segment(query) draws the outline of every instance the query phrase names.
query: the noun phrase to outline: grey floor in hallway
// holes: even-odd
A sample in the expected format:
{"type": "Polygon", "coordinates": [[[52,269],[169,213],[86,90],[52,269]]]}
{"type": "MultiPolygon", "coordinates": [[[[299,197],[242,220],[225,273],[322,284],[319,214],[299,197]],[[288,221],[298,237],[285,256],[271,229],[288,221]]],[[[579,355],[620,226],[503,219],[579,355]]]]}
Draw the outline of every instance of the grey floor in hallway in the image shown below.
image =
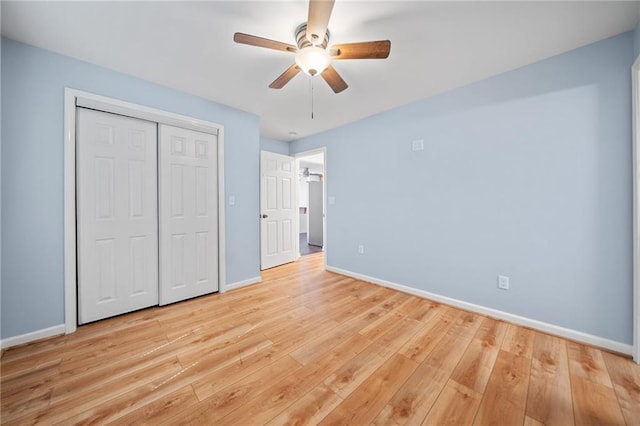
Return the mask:
{"type": "Polygon", "coordinates": [[[307,242],[307,233],[301,233],[299,234],[300,238],[300,242],[299,245],[300,249],[300,253],[302,256],[313,253],[320,252],[322,251],[322,248],[317,246],[309,245],[307,242]]]}

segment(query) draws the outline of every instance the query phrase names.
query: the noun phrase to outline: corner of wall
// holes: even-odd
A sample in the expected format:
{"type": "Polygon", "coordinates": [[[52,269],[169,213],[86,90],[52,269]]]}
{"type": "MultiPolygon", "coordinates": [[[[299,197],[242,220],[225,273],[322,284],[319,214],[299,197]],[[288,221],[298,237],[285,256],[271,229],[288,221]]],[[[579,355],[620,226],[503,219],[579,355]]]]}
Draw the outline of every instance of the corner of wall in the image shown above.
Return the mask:
{"type": "MultiPolygon", "coordinates": [[[[2,257],[2,243],[1,245],[2,237],[2,197],[0,196],[0,323],[2,323],[2,257]]],[[[0,133],[0,171],[3,169],[2,166],[2,136],[0,133]]],[[[0,71],[2,68],[2,47],[3,37],[0,37],[0,71]]],[[[2,129],[2,102],[0,102],[0,129],[2,129]]],[[[0,194],[2,193],[2,176],[1,171],[0,174],[0,194]]],[[[0,99],[2,99],[2,84],[0,80],[0,99]]],[[[0,22],[1,20],[1,7],[0,5],[0,22]]],[[[2,331],[0,328],[0,336],[2,336],[2,331]]]]}
{"type": "Polygon", "coordinates": [[[290,155],[290,143],[282,141],[268,138],[260,136],[260,150],[262,150],[285,155],[290,155]]]}
{"type": "MultiPolygon", "coordinates": [[[[635,62],[640,55],[640,21],[635,27],[633,31],[633,59],[635,62]]],[[[639,2],[638,8],[640,9],[640,4],[639,2]]],[[[640,11],[639,9],[639,13],[640,15],[640,11]]]]}

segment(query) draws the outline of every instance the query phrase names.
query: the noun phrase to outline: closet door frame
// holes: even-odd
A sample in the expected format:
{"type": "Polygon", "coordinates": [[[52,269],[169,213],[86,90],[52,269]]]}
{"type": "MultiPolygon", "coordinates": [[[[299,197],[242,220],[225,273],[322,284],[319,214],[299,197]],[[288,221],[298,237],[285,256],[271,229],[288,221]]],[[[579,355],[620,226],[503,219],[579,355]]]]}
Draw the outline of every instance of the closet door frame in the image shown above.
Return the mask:
{"type": "Polygon", "coordinates": [[[76,108],[80,106],[97,110],[184,128],[210,134],[216,134],[218,138],[217,157],[218,191],[218,272],[219,292],[226,292],[225,248],[224,181],[224,127],[218,124],[156,109],[94,94],[70,88],[65,88],[64,101],[64,280],[65,302],[65,334],[76,332],[78,311],[77,294],[77,273],[76,208],[76,108]]]}

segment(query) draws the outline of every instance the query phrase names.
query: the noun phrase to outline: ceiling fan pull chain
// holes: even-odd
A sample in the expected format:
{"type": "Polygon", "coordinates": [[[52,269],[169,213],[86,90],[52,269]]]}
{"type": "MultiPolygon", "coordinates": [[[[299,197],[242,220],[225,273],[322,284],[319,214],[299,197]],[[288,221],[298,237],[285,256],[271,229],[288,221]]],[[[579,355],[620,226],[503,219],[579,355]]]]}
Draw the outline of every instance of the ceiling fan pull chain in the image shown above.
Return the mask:
{"type": "Polygon", "coordinates": [[[313,121],[314,117],[314,91],[313,78],[310,78],[311,86],[311,118],[313,121]]]}

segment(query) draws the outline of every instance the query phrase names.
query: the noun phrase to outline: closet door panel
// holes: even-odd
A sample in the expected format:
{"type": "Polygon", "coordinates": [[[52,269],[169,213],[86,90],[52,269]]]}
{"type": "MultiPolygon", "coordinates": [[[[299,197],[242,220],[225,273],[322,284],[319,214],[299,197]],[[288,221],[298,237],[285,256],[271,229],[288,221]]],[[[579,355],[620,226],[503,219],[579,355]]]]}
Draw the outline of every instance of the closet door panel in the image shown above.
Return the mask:
{"type": "Polygon", "coordinates": [[[217,136],[161,124],[159,128],[160,144],[159,163],[160,225],[159,229],[160,241],[160,304],[162,305],[218,291],[218,248],[217,163],[217,136]]]}
{"type": "Polygon", "coordinates": [[[158,304],[158,248],[157,169],[157,123],[81,108],[77,108],[77,234],[79,323],[82,324],[158,304]]]}

